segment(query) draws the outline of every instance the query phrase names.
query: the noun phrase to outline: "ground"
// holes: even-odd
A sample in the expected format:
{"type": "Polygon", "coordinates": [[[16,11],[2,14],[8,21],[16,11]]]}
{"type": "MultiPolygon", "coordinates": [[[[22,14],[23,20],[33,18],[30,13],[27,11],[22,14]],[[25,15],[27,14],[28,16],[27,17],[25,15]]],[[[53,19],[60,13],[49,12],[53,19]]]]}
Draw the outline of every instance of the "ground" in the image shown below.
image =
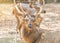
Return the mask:
{"type": "MultiPolygon", "coordinates": [[[[23,43],[20,38],[20,35],[16,33],[16,26],[17,22],[15,17],[12,13],[12,10],[14,5],[10,4],[0,4],[0,43],[23,43]]],[[[60,31],[60,5],[59,7],[60,4],[54,4],[56,3],[52,4],[54,3],[50,4],[46,4],[45,7],[46,13],[44,14],[43,12],[41,15],[43,18],[43,20],[40,26],[43,30],[44,29],[55,31],[60,31]]]]}

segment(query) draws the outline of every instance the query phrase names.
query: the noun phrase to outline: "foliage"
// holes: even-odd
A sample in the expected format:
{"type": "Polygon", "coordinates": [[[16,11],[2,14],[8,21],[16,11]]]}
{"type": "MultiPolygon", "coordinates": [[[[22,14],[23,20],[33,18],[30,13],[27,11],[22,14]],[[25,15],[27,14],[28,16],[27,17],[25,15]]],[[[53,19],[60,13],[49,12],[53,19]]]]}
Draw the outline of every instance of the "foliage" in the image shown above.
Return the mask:
{"type": "MultiPolygon", "coordinates": [[[[0,0],[0,3],[13,3],[14,0],[0,0]]],[[[55,1],[55,0],[45,0],[46,3],[50,3],[55,1]]],[[[57,1],[55,2],[60,2],[60,0],[56,0],[57,1]]],[[[23,0],[17,0],[20,1],[25,1],[23,0]]]]}

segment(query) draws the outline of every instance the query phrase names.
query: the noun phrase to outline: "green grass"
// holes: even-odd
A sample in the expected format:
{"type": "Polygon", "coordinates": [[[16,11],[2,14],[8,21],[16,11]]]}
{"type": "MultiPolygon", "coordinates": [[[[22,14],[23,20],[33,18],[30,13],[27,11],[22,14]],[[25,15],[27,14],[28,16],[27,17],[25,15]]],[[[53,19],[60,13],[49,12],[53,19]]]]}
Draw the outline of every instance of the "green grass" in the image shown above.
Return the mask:
{"type": "MultiPolygon", "coordinates": [[[[15,43],[15,42],[14,38],[0,38],[0,43],[15,43]]],[[[20,40],[17,40],[17,43],[24,43],[20,40]]]]}
{"type": "Polygon", "coordinates": [[[0,43],[14,43],[14,39],[12,38],[0,38],[0,43]]]}

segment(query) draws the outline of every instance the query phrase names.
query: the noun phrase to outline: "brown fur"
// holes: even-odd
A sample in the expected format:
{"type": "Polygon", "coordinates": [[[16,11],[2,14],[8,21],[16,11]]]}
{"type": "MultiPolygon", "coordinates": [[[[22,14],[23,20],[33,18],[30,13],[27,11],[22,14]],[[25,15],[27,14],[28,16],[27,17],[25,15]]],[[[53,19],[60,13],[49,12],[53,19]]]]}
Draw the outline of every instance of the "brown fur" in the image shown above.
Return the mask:
{"type": "Polygon", "coordinates": [[[38,30],[37,28],[39,28],[39,25],[37,24],[40,24],[42,20],[42,17],[38,16],[40,15],[38,14],[35,15],[35,20],[33,21],[31,21],[33,27],[31,28],[28,27],[28,21],[24,21],[24,24],[22,25],[23,29],[21,29],[21,32],[20,30],[22,38],[25,42],[26,43],[35,43],[36,40],[37,42],[38,37],[42,36],[41,35],[38,30]]]}
{"type": "MultiPolygon", "coordinates": [[[[23,24],[23,27],[20,32],[21,32],[22,39],[23,39],[25,43],[60,43],[60,31],[53,31],[53,32],[48,30],[42,29],[40,29],[40,28],[36,26],[34,27],[35,24],[34,24],[32,29],[29,29],[28,25],[27,27],[27,20],[26,23],[23,24]],[[58,36],[58,37],[57,38],[57,36],[58,36]]],[[[33,23],[32,22],[32,24],[33,24],[33,23]]]]}
{"type": "Polygon", "coordinates": [[[24,23],[23,26],[23,28],[21,32],[23,33],[21,33],[22,35],[21,34],[22,38],[25,42],[26,43],[33,43],[35,39],[34,39],[36,36],[37,32],[36,31],[38,30],[28,28],[27,24],[24,23]],[[36,33],[35,34],[35,35],[32,34],[36,33]]]}
{"type": "Polygon", "coordinates": [[[33,27],[31,28],[28,27],[28,21],[24,20],[24,16],[18,13],[16,9],[14,7],[13,13],[15,16],[17,20],[17,24],[18,22],[17,27],[17,31],[18,29],[20,33],[21,32],[22,39],[26,42],[24,43],[36,43],[34,42],[38,39],[39,35],[40,37],[41,35],[38,30],[37,28],[39,28],[39,24],[41,23],[42,19],[42,17],[38,14],[35,15],[35,20],[33,21],[31,21],[33,27]],[[22,20],[23,23],[21,23],[22,20]],[[22,29],[20,28],[23,27],[22,29]],[[21,31],[20,32],[20,30],[21,30],[21,31]],[[37,35],[37,36],[36,37],[36,35],[37,35]]]}

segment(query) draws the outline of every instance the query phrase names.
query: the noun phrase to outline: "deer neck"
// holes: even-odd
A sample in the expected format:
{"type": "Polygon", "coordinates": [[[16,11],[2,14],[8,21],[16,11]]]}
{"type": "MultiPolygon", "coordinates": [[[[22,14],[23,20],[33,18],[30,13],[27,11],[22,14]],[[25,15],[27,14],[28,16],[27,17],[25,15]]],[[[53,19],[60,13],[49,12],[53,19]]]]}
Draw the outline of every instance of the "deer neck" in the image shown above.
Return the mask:
{"type": "Polygon", "coordinates": [[[39,30],[35,29],[30,30],[30,31],[25,28],[23,28],[21,32],[23,34],[21,35],[23,40],[27,43],[32,43],[36,41],[39,35],[38,31],[39,30]]]}

